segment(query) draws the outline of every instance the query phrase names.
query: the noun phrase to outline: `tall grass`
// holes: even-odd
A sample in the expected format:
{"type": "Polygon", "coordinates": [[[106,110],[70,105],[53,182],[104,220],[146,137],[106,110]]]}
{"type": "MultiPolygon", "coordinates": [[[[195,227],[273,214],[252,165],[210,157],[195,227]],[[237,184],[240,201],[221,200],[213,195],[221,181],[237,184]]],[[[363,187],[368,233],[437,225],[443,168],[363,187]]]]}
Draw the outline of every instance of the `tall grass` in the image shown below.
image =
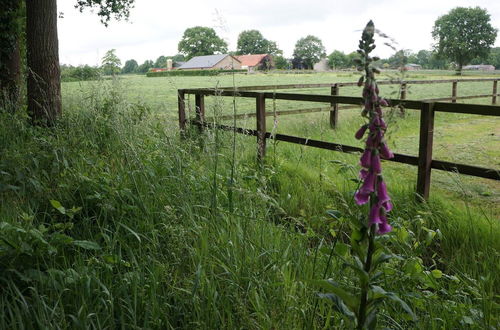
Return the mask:
{"type": "MultiPolygon", "coordinates": [[[[193,138],[180,140],[173,125],[143,103],[128,101],[125,89],[117,82],[93,84],[66,100],[65,113],[57,127],[50,129],[28,126],[22,112],[12,114],[0,111],[0,328],[10,329],[23,328],[240,328],[285,329],[346,327],[343,319],[325,302],[318,299],[312,280],[330,277],[349,285],[351,272],[342,267],[343,244],[349,232],[346,219],[364,212],[352,202],[354,162],[348,157],[332,164],[329,153],[276,144],[264,167],[255,165],[255,141],[250,138],[222,131],[192,132],[193,138]],[[321,173],[306,160],[312,158],[321,169],[321,173]]],[[[400,182],[392,186],[395,206],[392,219],[397,229],[388,242],[403,258],[385,268],[387,286],[400,294],[414,306],[419,316],[418,323],[403,319],[401,311],[383,308],[381,325],[391,328],[481,328],[498,326],[498,250],[498,222],[481,214],[473,207],[457,206],[438,196],[426,205],[414,204],[410,184],[400,182]]],[[[225,105],[220,100],[206,110],[217,115],[225,105]]]]}

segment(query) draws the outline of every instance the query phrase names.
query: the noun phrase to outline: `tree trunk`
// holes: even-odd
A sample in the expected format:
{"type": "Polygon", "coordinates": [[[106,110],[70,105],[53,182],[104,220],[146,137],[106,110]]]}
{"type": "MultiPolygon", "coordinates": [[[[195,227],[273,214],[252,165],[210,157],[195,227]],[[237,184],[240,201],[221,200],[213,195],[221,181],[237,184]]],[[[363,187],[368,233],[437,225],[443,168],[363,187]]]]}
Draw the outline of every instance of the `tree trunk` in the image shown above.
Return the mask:
{"type": "Polygon", "coordinates": [[[20,0],[11,0],[0,3],[0,9],[1,13],[0,18],[3,22],[2,26],[5,30],[0,31],[0,44],[2,48],[0,51],[0,107],[12,112],[16,110],[18,104],[21,76],[21,67],[19,41],[19,31],[18,22],[20,7],[20,0]]]}
{"type": "Polygon", "coordinates": [[[57,5],[56,0],[26,0],[26,31],[28,78],[27,82],[28,112],[34,124],[52,126],[57,118],[61,113],[61,95],[60,72],[58,50],[57,19],[57,5]]]}

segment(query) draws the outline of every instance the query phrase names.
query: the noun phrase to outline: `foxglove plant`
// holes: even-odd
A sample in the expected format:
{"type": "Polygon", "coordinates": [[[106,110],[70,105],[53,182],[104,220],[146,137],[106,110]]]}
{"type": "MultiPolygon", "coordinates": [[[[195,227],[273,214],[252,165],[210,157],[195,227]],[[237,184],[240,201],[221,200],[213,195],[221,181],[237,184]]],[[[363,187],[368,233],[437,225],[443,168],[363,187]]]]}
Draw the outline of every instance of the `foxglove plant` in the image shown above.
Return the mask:
{"type": "Polygon", "coordinates": [[[358,82],[358,86],[364,86],[362,94],[363,100],[362,116],[367,118],[367,122],[355,133],[355,137],[360,140],[366,136],[365,148],[360,160],[361,170],[359,174],[362,182],[354,197],[358,205],[369,204],[367,215],[361,222],[353,221],[353,232],[351,236],[351,251],[349,260],[342,257],[345,266],[353,270],[358,279],[356,288],[352,292],[330,279],[316,282],[329,292],[320,294],[321,297],[330,299],[343,314],[353,321],[353,327],[360,329],[374,329],[377,323],[378,307],[386,298],[399,303],[402,308],[414,318],[411,308],[393,292],[388,292],[379,286],[383,272],[377,269],[384,263],[394,257],[379,241],[379,235],[389,233],[393,229],[388,222],[386,214],[392,210],[391,200],[387,192],[387,187],[382,175],[381,159],[390,159],[394,156],[384,139],[387,126],[383,119],[382,106],[388,106],[387,101],[380,97],[375,75],[380,72],[374,65],[378,58],[369,56],[375,48],[374,40],[375,30],[374,25],[371,20],[363,31],[358,50],[361,58],[356,60],[358,71],[365,71],[358,82]]]}
{"type": "Polygon", "coordinates": [[[368,227],[376,226],[378,234],[384,234],[390,232],[392,228],[388,223],[386,213],[391,211],[392,207],[385,183],[382,176],[381,159],[389,159],[395,157],[384,140],[384,136],[387,126],[383,119],[382,106],[388,106],[388,102],[379,96],[379,91],[375,77],[375,74],[380,72],[371,64],[379,58],[369,56],[370,52],[375,48],[374,39],[375,28],[371,20],[364,30],[359,46],[358,52],[362,57],[358,63],[358,68],[365,71],[358,82],[359,87],[364,84],[362,96],[365,105],[361,115],[368,119],[368,123],[364,125],[356,132],[355,137],[358,139],[362,139],[368,130],[365,146],[365,149],[360,159],[360,164],[363,168],[360,172],[360,178],[364,181],[360,188],[355,194],[355,201],[359,206],[370,202],[370,210],[368,220],[368,227]]]}

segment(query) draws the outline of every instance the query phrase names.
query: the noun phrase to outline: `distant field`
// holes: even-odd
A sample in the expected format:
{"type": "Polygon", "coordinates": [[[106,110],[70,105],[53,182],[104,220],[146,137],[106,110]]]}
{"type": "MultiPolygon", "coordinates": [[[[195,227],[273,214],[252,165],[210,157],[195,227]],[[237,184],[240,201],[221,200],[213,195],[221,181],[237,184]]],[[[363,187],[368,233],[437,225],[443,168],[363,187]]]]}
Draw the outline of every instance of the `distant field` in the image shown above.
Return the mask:
{"type": "MultiPolygon", "coordinates": [[[[227,75],[211,77],[171,77],[149,78],[142,76],[123,76],[116,82],[128,100],[145,104],[172,130],[176,130],[177,110],[176,90],[180,88],[216,87],[313,83],[353,82],[357,80],[357,73],[344,73],[227,75]]],[[[434,159],[445,160],[491,168],[500,169],[500,118],[438,113],[436,117],[434,144],[434,159]]],[[[354,140],[353,133],[362,122],[358,111],[354,109],[340,111],[340,127],[335,132],[328,127],[328,112],[276,117],[268,117],[267,128],[276,132],[309,138],[360,146],[361,142],[354,140]]],[[[497,181],[455,175],[433,170],[432,190],[431,195],[439,191],[451,198],[461,198],[465,194],[473,198],[479,206],[484,206],[499,217],[500,185],[497,181]]],[[[355,156],[280,143],[276,150],[277,154],[291,164],[296,163],[334,178],[339,167],[330,160],[340,161],[355,165],[357,161],[355,156]]],[[[392,117],[388,136],[393,149],[397,152],[413,155],[418,153],[418,138],[419,116],[417,111],[408,110],[404,117],[396,114],[392,117]]],[[[414,100],[451,96],[451,83],[428,85],[410,85],[406,98],[414,100]]],[[[387,178],[408,188],[415,184],[416,167],[388,163],[387,178]]],[[[63,98],[67,104],[80,99],[80,92],[92,87],[101,88],[102,82],[63,83],[63,98]]],[[[208,97],[206,101],[207,117],[233,113],[232,98],[220,98],[208,97]]],[[[458,83],[458,96],[492,93],[492,82],[458,83]]],[[[328,106],[326,104],[284,101],[268,102],[266,111],[328,106]]],[[[405,80],[432,79],[455,79],[453,72],[439,71],[432,72],[420,71],[405,74],[405,80]]],[[[236,113],[247,113],[255,111],[254,99],[236,99],[236,113]]],[[[243,153],[254,152],[254,138],[238,137],[238,141],[247,147],[241,149],[243,153]]],[[[398,86],[381,86],[381,96],[398,98],[398,86]]],[[[299,93],[330,94],[328,88],[286,90],[282,92],[299,93]]],[[[500,77],[499,73],[486,74],[474,72],[464,74],[460,79],[483,77],[500,77]]],[[[341,87],[340,95],[360,95],[360,87],[341,87]]],[[[255,117],[237,121],[238,126],[255,128],[255,117]]],[[[466,100],[462,102],[489,104],[492,98],[466,100]]],[[[394,78],[394,73],[380,75],[379,80],[394,78]]],[[[192,110],[194,95],[187,98],[192,110]]]]}

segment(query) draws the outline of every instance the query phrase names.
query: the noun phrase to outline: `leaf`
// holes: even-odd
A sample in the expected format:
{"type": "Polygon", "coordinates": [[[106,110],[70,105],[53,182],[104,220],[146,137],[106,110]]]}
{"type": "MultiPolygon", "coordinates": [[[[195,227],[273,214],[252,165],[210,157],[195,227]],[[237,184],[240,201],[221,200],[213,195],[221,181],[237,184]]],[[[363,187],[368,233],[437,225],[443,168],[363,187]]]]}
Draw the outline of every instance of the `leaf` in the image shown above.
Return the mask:
{"type": "Polygon", "coordinates": [[[55,200],[50,200],[51,205],[56,209],[62,214],[64,215],[66,214],[66,210],[59,201],[55,200]]]}
{"type": "Polygon", "coordinates": [[[337,210],[327,210],[326,213],[332,217],[337,220],[339,220],[341,216],[341,212],[337,210]]]}
{"type": "Polygon", "coordinates": [[[339,311],[351,319],[354,320],[356,317],[355,313],[352,312],[337,295],[330,293],[322,294],[324,293],[320,293],[317,295],[321,298],[325,298],[328,299],[332,301],[339,311]]]}
{"type": "Polygon", "coordinates": [[[74,245],[87,250],[99,250],[101,247],[96,243],[91,241],[83,240],[75,240],[71,243],[74,245]]]}
{"type": "Polygon", "coordinates": [[[338,242],[337,242],[335,247],[334,249],[335,253],[343,257],[345,257],[349,254],[350,246],[344,243],[338,242]]]}
{"type": "Polygon", "coordinates": [[[316,285],[336,295],[348,306],[351,311],[355,311],[357,307],[358,303],[357,298],[340,287],[340,285],[332,280],[312,280],[311,282],[316,285]]]}
{"type": "Polygon", "coordinates": [[[437,269],[435,269],[431,271],[432,276],[436,279],[442,278],[443,274],[441,270],[437,269]]]}

